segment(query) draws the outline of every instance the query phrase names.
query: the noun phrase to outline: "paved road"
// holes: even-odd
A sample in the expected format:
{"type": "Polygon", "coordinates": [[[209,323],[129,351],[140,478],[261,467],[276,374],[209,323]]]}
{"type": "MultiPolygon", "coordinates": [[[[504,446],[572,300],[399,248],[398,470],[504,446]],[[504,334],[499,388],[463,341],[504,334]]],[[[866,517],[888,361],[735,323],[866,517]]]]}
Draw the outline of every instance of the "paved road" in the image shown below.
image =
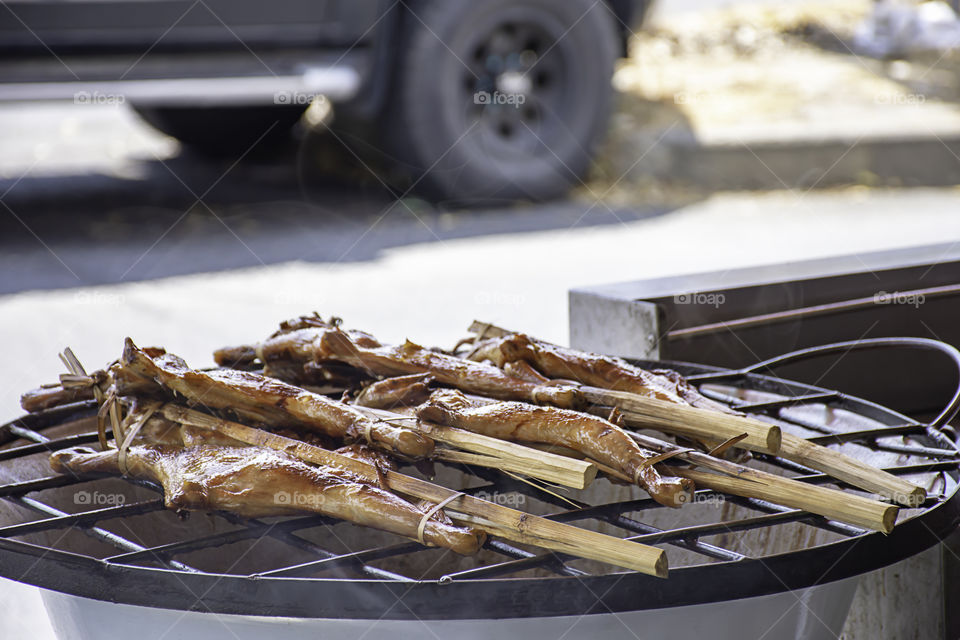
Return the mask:
{"type": "Polygon", "coordinates": [[[0,155],[0,192],[5,210],[0,209],[0,293],[122,282],[299,260],[328,263],[370,260],[391,247],[494,234],[599,226],[660,215],[664,210],[652,206],[611,211],[601,206],[584,215],[583,208],[570,203],[452,212],[409,197],[397,203],[389,191],[359,165],[349,178],[317,172],[309,154],[338,146],[338,141],[315,137],[276,154],[212,160],[178,153],[176,144],[145,127],[125,108],[49,104],[0,107],[0,139],[11,141],[0,155]]]}

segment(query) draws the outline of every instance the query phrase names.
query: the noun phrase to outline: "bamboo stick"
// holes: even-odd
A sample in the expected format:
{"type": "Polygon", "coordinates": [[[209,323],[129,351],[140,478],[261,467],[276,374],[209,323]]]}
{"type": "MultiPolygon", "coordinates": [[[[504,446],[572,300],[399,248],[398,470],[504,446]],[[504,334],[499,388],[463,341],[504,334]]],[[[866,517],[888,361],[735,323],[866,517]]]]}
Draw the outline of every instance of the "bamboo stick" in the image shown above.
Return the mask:
{"type": "MultiPolygon", "coordinates": [[[[637,428],[650,428],[703,440],[716,441],[747,433],[747,437],[736,445],[741,448],[774,455],[808,466],[861,489],[875,493],[906,506],[917,506],[926,498],[926,491],[922,488],[837,451],[812,443],[792,434],[782,434],[779,428],[758,420],[672,404],[635,394],[588,387],[578,387],[587,400],[597,404],[617,407],[623,414],[627,425],[637,428]]],[[[475,321],[469,329],[481,337],[501,337],[511,332],[487,323],[475,321]]],[[[602,413],[605,409],[595,407],[590,411],[602,413]]]]}
{"type": "MultiPolygon", "coordinates": [[[[449,515],[457,522],[456,514],[463,514],[459,521],[480,526],[490,533],[513,541],[599,561],[659,577],[668,577],[668,562],[665,552],[660,549],[560,523],[469,496],[435,484],[389,470],[385,475],[390,489],[406,495],[436,503],[452,498],[449,515]]],[[[166,404],[159,411],[170,420],[216,431],[245,443],[277,449],[312,463],[333,466],[347,470],[373,483],[379,483],[379,472],[372,465],[314,446],[172,404],[166,404]]]]}
{"type": "MultiPolygon", "coordinates": [[[[906,499],[919,499],[916,489],[925,497],[924,490],[883,471],[837,452],[810,443],[791,434],[784,434],[784,443],[778,455],[784,456],[784,448],[793,449],[799,440],[799,447],[804,450],[816,449],[814,455],[824,456],[822,450],[826,450],[828,462],[817,466],[843,467],[855,482],[848,482],[856,486],[866,483],[863,478],[872,478],[879,482],[906,485],[901,496],[906,499]]],[[[696,465],[740,478],[756,479],[781,486],[792,486],[798,490],[803,487],[806,492],[827,497],[834,495],[835,501],[840,500],[838,494],[853,498],[869,500],[860,496],[854,496],[844,492],[797,482],[774,474],[764,472],[729,461],[716,458],[701,452],[691,451],[678,456],[696,465]],[[827,495],[821,492],[825,490],[833,492],[827,495]]],[[[675,446],[641,434],[629,433],[641,445],[658,450],[672,450],[675,446]]],[[[905,504],[893,495],[878,491],[881,495],[900,504],[905,504]]],[[[810,457],[804,453],[800,455],[806,465],[810,463],[810,457]]],[[[821,515],[826,515],[811,508],[797,506],[821,515]]],[[[884,503],[870,500],[879,506],[884,503]]],[[[822,469],[818,469],[833,476],[838,477],[822,469]]],[[[786,507],[795,505],[783,503],[786,507]]],[[[906,506],[916,506],[917,502],[906,506]]]]}
{"type": "MultiPolygon", "coordinates": [[[[763,442],[761,431],[750,426],[750,422],[767,425],[760,421],[677,405],[673,409],[658,406],[662,402],[630,394],[600,390],[595,395],[591,390],[583,389],[587,397],[619,408],[627,425],[634,428],[651,428],[701,439],[715,440],[719,437],[740,430],[748,433],[748,437],[735,445],[748,450],[775,455],[810,467],[861,489],[872,492],[906,506],[917,506],[926,498],[926,491],[922,488],[859,460],[832,449],[809,442],[793,434],[781,433],[777,426],[777,447],[771,446],[771,441],[763,442]],[[681,415],[688,416],[685,425],[679,422],[681,415]],[[636,410],[646,406],[645,412],[636,410]]],[[[590,411],[603,415],[607,409],[596,407],[590,411]]]]}
{"type": "Polygon", "coordinates": [[[911,507],[919,506],[926,497],[926,490],[914,484],[840,452],[808,441],[795,435],[787,433],[783,435],[782,445],[777,455],[784,458],[810,467],[861,489],[875,493],[900,504],[911,507]]]}
{"type": "MultiPolygon", "coordinates": [[[[842,491],[801,482],[720,459],[698,452],[679,453],[677,458],[714,471],[707,472],[685,467],[663,464],[661,468],[665,475],[675,475],[693,480],[699,488],[705,488],[743,497],[760,499],[791,508],[800,509],[837,521],[872,530],[889,533],[895,525],[899,512],[899,507],[842,491]]],[[[631,478],[621,471],[596,462],[601,471],[622,481],[631,482],[631,478]]],[[[641,444],[652,448],[656,446],[655,442],[641,436],[641,444]]],[[[562,453],[579,457],[579,452],[567,449],[562,453]]],[[[560,453],[562,449],[554,447],[548,450],[560,453]]],[[[666,450],[676,449],[670,445],[659,449],[666,450]]]]}
{"type": "Polygon", "coordinates": [[[668,433],[682,435],[693,439],[719,442],[746,433],[747,437],[736,444],[737,447],[767,453],[777,453],[781,445],[782,434],[779,427],[751,418],[718,412],[686,405],[680,405],[631,393],[582,386],[578,389],[587,400],[595,405],[590,411],[604,416],[610,410],[604,407],[617,407],[629,426],[637,428],[651,428],[668,433]]]}
{"type": "Polygon", "coordinates": [[[513,332],[502,328],[489,323],[476,320],[474,320],[468,329],[469,332],[477,335],[479,339],[505,337],[515,332],[513,332]]]}
{"type": "MultiPolygon", "coordinates": [[[[721,442],[745,433],[747,437],[737,444],[738,447],[775,453],[780,446],[781,432],[779,427],[751,418],[718,412],[686,405],[681,405],[633,393],[611,390],[578,384],[577,388],[584,399],[591,404],[617,408],[623,413],[629,412],[634,426],[654,429],[699,440],[721,442]]],[[[474,321],[468,329],[480,338],[503,337],[514,332],[485,322],[474,321]]],[[[594,406],[590,411],[606,417],[608,411],[594,406]]]]}
{"type": "Polygon", "coordinates": [[[876,531],[891,533],[900,511],[897,506],[823,487],[795,481],[758,471],[738,477],[686,468],[669,467],[669,473],[693,480],[698,486],[739,496],[764,500],[788,507],[804,510],[834,520],[876,531]],[[767,475],[781,480],[774,482],[760,479],[767,475]]]}
{"type": "Polygon", "coordinates": [[[357,410],[377,419],[386,419],[393,423],[419,430],[438,441],[478,455],[471,464],[503,469],[556,484],[578,489],[585,489],[597,475],[597,467],[590,461],[575,460],[562,456],[555,455],[523,445],[456,428],[421,422],[416,417],[357,406],[357,410]]]}
{"type": "MultiPolygon", "coordinates": [[[[926,498],[926,491],[922,488],[866,463],[837,451],[807,441],[793,434],[782,434],[781,448],[774,455],[808,466],[856,487],[882,496],[899,504],[911,507],[918,506],[926,498]]],[[[739,473],[741,466],[700,453],[691,453],[689,459],[699,465],[730,473],[739,473]]],[[[662,441],[631,432],[632,437],[645,446],[662,449],[662,441]]],[[[758,450],[762,453],[773,453],[769,451],[758,450]]]]}

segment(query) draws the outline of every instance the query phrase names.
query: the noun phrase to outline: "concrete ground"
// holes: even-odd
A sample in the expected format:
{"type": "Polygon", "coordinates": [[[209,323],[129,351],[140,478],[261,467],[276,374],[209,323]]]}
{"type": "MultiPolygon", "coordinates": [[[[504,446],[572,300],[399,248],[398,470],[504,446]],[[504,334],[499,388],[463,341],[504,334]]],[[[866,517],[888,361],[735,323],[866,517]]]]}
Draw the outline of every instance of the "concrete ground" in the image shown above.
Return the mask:
{"type": "Polygon", "coordinates": [[[861,54],[853,43],[855,30],[872,10],[872,0],[842,0],[834,2],[750,3],[716,3],[707,11],[661,10],[652,26],[633,39],[630,58],[622,63],[614,81],[623,93],[610,140],[600,162],[606,176],[629,175],[619,186],[628,191],[653,179],[711,189],[764,189],[824,187],[846,184],[932,186],[960,184],[960,67],[956,53],[915,54],[906,59],[880,60],[861,54]],[[636,148],[651,149],[641,163],[636,163],[636,148]]]}

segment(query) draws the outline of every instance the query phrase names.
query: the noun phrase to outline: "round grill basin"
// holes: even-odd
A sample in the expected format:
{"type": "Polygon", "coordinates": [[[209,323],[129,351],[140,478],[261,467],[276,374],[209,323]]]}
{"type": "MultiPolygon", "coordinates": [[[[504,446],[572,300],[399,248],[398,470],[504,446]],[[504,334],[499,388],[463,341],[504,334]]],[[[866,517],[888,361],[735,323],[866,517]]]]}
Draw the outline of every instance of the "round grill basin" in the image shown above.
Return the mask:
{"type": "MultiPolygon", "coordinates": [[[[639,362],[648,368],[673,368],[694,381],[707,394],[806,437],[871,430],[881,431],[841,446],[848,452],[933,490],[924,505],[902,511],[895,530],[887,536],[760,501],[699,490],[695,502],[675,511],[657,507],[639,488],[616,486],[599,479],[587,491],[565,493],[578,507],[490,470],[438,466],[437,482],[541,515],[666,548],[672,566],[666,581],[596,563],[492,541],[476,558],[462,558],[397,537],[314,516],[245,521],[219,514],[193,514],[184,522],[163,508],[156,487],[138,487],[120,480],[54,477],[45,461],[50,450],[96,442],[92,403],[80,403],[22,417],[2,428],[7,440],[0,453],[0,575],[57,592],[105,602],[193,612],[310,619],[366,621],[488,621],[580,616],[617,617],[621,614],[718,603],[737,616],[747,615],[727,602],[819,587],[842,587],[846,597],[826,596],[825,605],[839,597],[842,625],[856,576],[902,560],[937,544],[960,523],[958,448],[938,428],[921,424],[876,404],[815,387],[750,372],[729,372],[685,363],[639,362]]],[[[819,484],[836,484],[808,469],[759,455],[753,465],[819,484]]],[[[960,354],[945,345],[913,339],[875,345],[936,347],[960,362],[960,354]]],[[[950,410],[938,419],[938,427],[953,415],[950,410]]]]}

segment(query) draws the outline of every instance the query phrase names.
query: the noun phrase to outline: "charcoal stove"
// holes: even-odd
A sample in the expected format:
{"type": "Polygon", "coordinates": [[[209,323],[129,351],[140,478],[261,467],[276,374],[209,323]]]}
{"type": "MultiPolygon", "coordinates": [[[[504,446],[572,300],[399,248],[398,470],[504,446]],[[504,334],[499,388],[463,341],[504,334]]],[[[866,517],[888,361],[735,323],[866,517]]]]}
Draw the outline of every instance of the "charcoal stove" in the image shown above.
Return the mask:
{"type": "MultiPolygon", "coordinates": [[[[193,514],[185,521],[164,509],[157,486],[131,485],[122,480],[54,475],[45,462],[50,451],[96,442],[94,403],[78,403],[26,416],[0,427],[0,576],[41,587],[53,626],[61,638],[229,638],[564,637],[569,633],[617,638],[818,639],[838,637],[861,574],[902,560],[940,543],[960,523],[960,453],[943,430],[960,405],[960,388],[942,412],[924,424],[882,406],[839,392],[776,377],[777,366],[817,356],[841,357],[851,350],[918,349],[945,354],[960,371],[960,351],[942,343],[923,339],[883,339],[809,349],[737,370],[690,364],[638,361],[641,366],[674,368],[686,376],[708,396],[818,442],[835,446],[931,490],[926,503],[903,511],[894,532],[885,536],[763,501],[701,491],[680,510],[663,509],[638,489],[598,480],[586,490],[562,496],[546,493],[496,472],[462,465],[439,465],[436,482],[554,519],[665,548],[671,561],[670,577],[664,580],[560,554],[539,552],[492,539],[475,558],[462,558],[397,537],[316,516],[243,521],[225,514],[193,514]]],[[[815,484],[835,483],[830,478],[771,456],[758,456],[752,464],[815,484]]]]}

